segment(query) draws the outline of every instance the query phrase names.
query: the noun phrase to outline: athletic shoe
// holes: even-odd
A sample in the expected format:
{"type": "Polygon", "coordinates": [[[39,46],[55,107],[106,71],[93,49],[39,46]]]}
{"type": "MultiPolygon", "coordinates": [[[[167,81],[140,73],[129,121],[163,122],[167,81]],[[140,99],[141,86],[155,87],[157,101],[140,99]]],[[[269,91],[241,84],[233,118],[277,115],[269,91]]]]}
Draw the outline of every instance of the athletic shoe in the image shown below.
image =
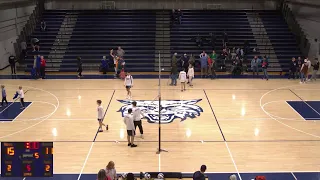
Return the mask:
{"type": "Polygon", "coordinates": [[[24,109],[26,107],[22,107],[19,109],[24,109]]]}
{"type": "Polygon", "coordinates": [[[108,132],[108,125],[106,125],[106,129],[108,132]]]}
{"type": "Polygon", "coordinates": [[[132,149],[133,147],[137,147],[137,145],[133,144],[131,144],[132,149]]]}
{"type": "Polygon", "coordinates": [[[98,132],[103,132],[102,128],[101,130],[100,128],[98,132]]]}
{"type": "Polygon", "coordinates": [[[0,104],[0,109],[2,107],[0,104]]]}
{"type": "Polygon", "coordinates": [[[141,133],[141,138],[144,139],[144,135],[142,134],[141,133]]]}
{"type": "Polygon", "coordinates": [[[128,143],[128,146],[131,146],[131,143],[128,143]]]}

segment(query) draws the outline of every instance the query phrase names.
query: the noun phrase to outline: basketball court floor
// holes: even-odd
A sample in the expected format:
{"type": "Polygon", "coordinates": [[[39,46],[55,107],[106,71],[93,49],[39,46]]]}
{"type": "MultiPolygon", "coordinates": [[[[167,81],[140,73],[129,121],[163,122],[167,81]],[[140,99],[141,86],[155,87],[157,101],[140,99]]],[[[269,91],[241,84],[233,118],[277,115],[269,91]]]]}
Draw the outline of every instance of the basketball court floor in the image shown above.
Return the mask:
{"type": "MultiPolygon", "coordinates": [[[[320,82],[301,84],[294,80],[277,79],[266,81],[259,79],[229,79],[205,80],[195,79],[193,88],[189,88],[184,92],[180,92],[180,86],[167,86],[167,80],[162,80],[161,92],[162,104],[161,147],[169,152],[156,154],[158,146],[158,79],[135,79],[132,91],[133,97],[146,111],[147,119],[143,119],[144,139],[136,138],[137,148],[128,148],[126,140],[126,131],[122,116],[128,108],[129,101],[125,99],[126,93],[121,80],[21,80],[1,80],[1,84],[5,85],[10,100],[20,84],[25,91],[25,101],[29,103],[26,109],[20,110],[18,101],[10,102],[9,106],[0,108],[0,142],[21,141],[54,141],[54,174],[60,174],[58,179],[93,179],[100,168],[104,168],[110,160],[115,161],[117,172],[178,172],[193,173],[203,164],[207,164],[207,173],[213,177],[227,178],[230,174],[237,174],[239,179],[252,179],[256,175],[268,173],[273,173],[274,179],[319,179],[320,165],[320,82]],[[106,113],[104,121],[109,125],[109,130],[101,133],[97,133],[98,126],[96,104],[97,99],[102,100],[104,109],[106,113]]],[[[33,178],[24,178],[28,180],[33,178]]]]}

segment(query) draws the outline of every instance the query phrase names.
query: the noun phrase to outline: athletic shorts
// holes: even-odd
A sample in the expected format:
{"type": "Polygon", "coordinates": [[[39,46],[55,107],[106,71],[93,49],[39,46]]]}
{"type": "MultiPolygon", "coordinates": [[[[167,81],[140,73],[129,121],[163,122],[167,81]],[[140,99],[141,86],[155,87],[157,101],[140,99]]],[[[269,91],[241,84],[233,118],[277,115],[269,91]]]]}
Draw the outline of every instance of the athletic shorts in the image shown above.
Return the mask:
{"type": "Polygon", "coordinates": [[[132,87],[130,86],[126,86],[126,89],[130,89],[132,87]]]}
{"type": "Polygon", "coordinates": [[[130,136],[135,136],[135,131],[133,130],[127,130],[127,135],[130,136]]]}
{"type": "Polygon", "coordinates": [[[101,119],[100,119],[96,119],[100,122],[104,121],[101,119]]]}

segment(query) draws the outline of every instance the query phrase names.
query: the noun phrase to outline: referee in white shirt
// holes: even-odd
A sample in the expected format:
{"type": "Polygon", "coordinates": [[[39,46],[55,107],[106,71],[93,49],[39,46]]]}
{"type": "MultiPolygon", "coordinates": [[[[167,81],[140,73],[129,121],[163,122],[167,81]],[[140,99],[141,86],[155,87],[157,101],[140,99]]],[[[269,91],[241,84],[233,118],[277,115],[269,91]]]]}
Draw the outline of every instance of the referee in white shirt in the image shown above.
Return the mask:
{"type": "Polygon", "coordinates": [[[133,117],[135,129],[135,131],[137,126],[138,126],[141,136],[142,140],[144,138],[143,133],[143,129],[142,124],[141,117],[144,117],[144,114],[142,113],[140,108],[138,106],[137,108],[137,103],[135,100],[133,103],[132,101],[133,111],[133,117]]]}
{"type": "Polygon", "coordinates": [[[127,134],[128,146],[135,147],[136,147],[138,146],[134,144],[135,129],[133,119],[132,113],[132,109],[130,109],[132,108],[128,109],[128,113],[124,118],[124,122],[126,126],[127,130],[127,134]]]}

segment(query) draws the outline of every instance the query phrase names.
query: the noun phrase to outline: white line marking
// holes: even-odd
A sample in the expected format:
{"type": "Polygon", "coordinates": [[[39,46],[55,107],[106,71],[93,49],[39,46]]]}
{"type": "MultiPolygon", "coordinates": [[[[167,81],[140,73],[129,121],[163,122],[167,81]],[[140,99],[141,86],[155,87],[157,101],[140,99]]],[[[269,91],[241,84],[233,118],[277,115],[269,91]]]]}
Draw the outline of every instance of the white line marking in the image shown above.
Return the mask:
{"type": "Polygon", "coordinates": [[[15,103],[16,100],[15,99],[13,103],[12,101],[8,106],[5,106],[7,107],[3,109],[0,113],[1,114],[2,113],[12,105],[15,103]]]}
{"type": "Polygon", "coordinates": [[[269,91],[264,94],[260,97],[260,107],[264,112],[266,114],[273,119],[279,123],[287,127],[302,133],[318,138],[320,138],[320,136],[319,136],[309,133],[303,131],[295,128],[284,123],[278,120],[272,116],[268,114],[268,113],[264,108],[262,104],[262,100],[264,97],[272,92],[283,89],[287,88],[285,89],[287,89],[291,87],[298,86],[300,85],[292,85],[290,86],[280,87],[269,91]]]}
{"type": "Polygon", "coordinates": [[[229,153],[230,156],[235,168],[237,173],[240,180],[242,180],[242,179],[238,170],[237,166],[235,162],[232,154],[226,141],[225,140],[225,144],[229,153]]]}
{"type": "Polygon", "coordinates": [[[286,101],[285,101],[290,108],[297,114],[305,121],[307,120],[301,116],[300,113],[299,113],[286,101]]]}
{"type": "Polygon", "coordinates": [[[291,173],[295,180],[297,180],[296,176],[292,173],[294,172],[291,172],[291,173]]]}
{"type": "Polygon", "coordinates": [[[13,122],[21,115],[22,115],[23,112],[30,107],[33,103],[32,101],[31,103],[18,114],[19,115],[15,117],[12,121],[13,122]]]}
{"type": "Polygon", "coordinates": [[[86,164],[91,153],[94,143],[93,141],[89,150],[85,160],[81,170],[77,180],[80,180],[82,174],[86,164]]]}
{"type": "MultiPolygon", "coordinates": [[[[1,136],[0,139],[1,139],[14,135],[29,129],[43,122],[47,119],[49,118],[56,112],[60,105],[59,99],[52,93],[48,91],[46,91],[42,89],[29,86],[23,86],[26,87],[30,89],[34,89],[45,92],[51,95],[56,99],[57,103],[57,105],[54,111],[48,116],[42,120],[30,126],[15,132],[10,134],[4,135],[6,136],[1,136]]],[[[18,86],[16,85],[6,85],[9,86],[18,86]]]]}

